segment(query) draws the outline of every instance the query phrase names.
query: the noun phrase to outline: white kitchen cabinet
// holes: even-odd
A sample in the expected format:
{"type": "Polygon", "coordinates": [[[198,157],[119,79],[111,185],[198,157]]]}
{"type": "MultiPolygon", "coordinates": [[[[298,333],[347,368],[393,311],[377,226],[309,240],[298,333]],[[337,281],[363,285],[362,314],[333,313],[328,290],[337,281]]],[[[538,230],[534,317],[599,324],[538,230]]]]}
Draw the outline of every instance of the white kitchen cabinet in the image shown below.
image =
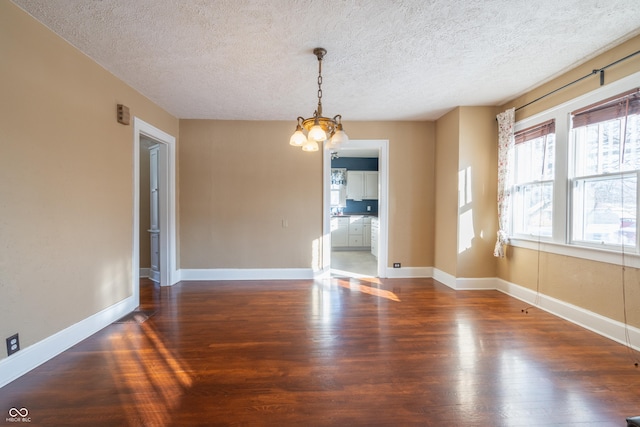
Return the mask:
{"type": "Polygon", "coordinates": [[[379,176],[377,171],[364,171],[364,199],[371,200],[378,200],[378,176],[379,176]]]}
{"type": "Polygon", "coordinates": [[[374,200],[378,199],[378,171],[361,171],[349,170],[347,173],[347,199],[359,201],[367,199],[374,200]]]}
{"type": "Polygon", "coordinates": [[[371,220],[371,227],[370,231],[371,231],[370,238],[371,254],[378,258],[378,247],[379,225],[379,221],[377,217],[373,217],[371,220]]]}
{"type": "Polygon", "coordinates": [[[363,247],[363,218],[360,216],[351,216],[349,223],[349,247],[363,247]]]}
{"type": "Polygon", "coordinates": [[[371,245],[371,218],[369,217],[364,217],[363,220],[363,246],[366,247],[370,247],[371,245]]]}
{"type": "Polygon", "coordinates": [[[331,220],[331,247],[345,247],[349,246],[349,217],[332,217],[331,220]]]}
{"type": "Polygon", "coordinates": [[[354,200],[363,200],[364,196],[364,176],[363,171],[353,171],[349,170],[351,171],[347,171],[347,199],[354,200]]]}
{"type": "Polygon", "coordinates": [[[371,231],[372,217],[355,215],[354,216],[334,217],[331,218],[331,245],[333,249],[367,250],[371,244],[371,231]]]}

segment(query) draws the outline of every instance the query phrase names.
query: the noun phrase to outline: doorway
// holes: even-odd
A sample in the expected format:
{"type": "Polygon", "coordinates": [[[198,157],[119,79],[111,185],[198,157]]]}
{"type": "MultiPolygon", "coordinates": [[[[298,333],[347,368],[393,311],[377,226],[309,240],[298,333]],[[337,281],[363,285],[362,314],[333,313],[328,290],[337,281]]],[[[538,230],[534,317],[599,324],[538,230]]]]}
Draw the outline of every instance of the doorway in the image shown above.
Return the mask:
{"type": "Polygon", "coordinates": [[[324,271],[337,275],[347,275],[353,277],[386,277],[387,252],[388,194],[388,140],[352,140],[342,149],[324,152],[324,189],[323,204],[324,230],[323,263],[324,271]]]}
{"type": "Polygon", "coordinates": [[[149,218],[150,214],[149,206],[142,209],[142,191],[149,192],[149,184],[143,185],[143,181],[149,183],[150,177],[149,166],[142,168],[142,149],[148,149],[151,144],[157,146],[157,160],[158,214],[158,281],[161,286],[171,286],[178,281],[176,256],[175,173],[175,138],[135,117],[134,126],[134,213],[132,283],[132,290],[135,302],[138,306],[140,301],[140,276],[145,274],[145,270],[141,268],[141,241],[150,239],[145,222],[141,222],[141,215],[149,218]]]}
{"type": "Polygon", "coordinates": [[[143,135],[140,139],[140,230],[139,238],[140,242],[139,262],[140,266],[140,278],[148,278],[156,283],[160,283],[160,218],[160,185],[159,174],[161,144],[143,135]]]}

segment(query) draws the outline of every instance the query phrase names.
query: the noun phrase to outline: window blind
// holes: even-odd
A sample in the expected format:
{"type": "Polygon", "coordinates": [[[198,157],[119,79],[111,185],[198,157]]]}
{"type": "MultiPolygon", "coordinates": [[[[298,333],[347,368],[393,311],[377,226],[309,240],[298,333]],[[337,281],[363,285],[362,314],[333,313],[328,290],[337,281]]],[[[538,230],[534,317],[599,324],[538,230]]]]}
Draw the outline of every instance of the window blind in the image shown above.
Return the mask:
{"type": "Polygon", "coordinates": [[[555,133],[555,119],[550,120],[545,122],[528,128],[517,132],[514,134],[515,144],[520,144],[537,138],[546,136],[546,135],[555,133]]]}
{"type": "Polygon", "coordinates": [[[628,116],[634,114],[640,114],[640,87],[631,91],[626,92],[572,112],[572,127],[575,128],[628,116]]]}

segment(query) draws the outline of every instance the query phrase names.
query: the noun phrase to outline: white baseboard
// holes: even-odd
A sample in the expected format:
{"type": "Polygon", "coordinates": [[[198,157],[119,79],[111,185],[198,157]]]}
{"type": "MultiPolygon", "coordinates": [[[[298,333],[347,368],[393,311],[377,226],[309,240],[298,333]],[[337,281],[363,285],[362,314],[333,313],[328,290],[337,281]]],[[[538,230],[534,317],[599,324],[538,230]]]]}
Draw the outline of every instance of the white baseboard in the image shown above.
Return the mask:
{"type": "Polygon", "coordinates": [[[433,278],[438,281],[455,290],[496,290],[496,278],[458,278],[443,271],[434,268],[433,278]]]}
{"type": "Polygon", "coordinates": [[[142,278],[146,278],[150,277],[150,268],[140,268],[139,273],[139,277],[142,278]]]}
{"type": "Polygon", "coordinates": [[[455,290],[497,290],[522,301],[533,307],[539,308],[552,314],[624,345],[629,345],[636,350],[640,350],[640,329],[633,327],[571,304],[536,292],[530,289],[496,278],[458,278],[435,268],[433,278],[438,281],[455,290]]]}
{"type": "Polygon", "coordinates": [[[532,306],[541,309],[598,334],[613,340],[624,345],[629,345],[636,350],[640,350],[640,329],[626,325],[623,323],[566,302],[538,293],[534,291],[506,281],[498,278],[494,278],[496,285],[495,289],[523,301],[532,306]]]}
{"type": "Polygon", "coordinates": [[[433,270],[433,274],[432,278],[445,285],[453,289],[456,289],[456,277],[445,272],[435,268],[433,270]]]}
{"type": "Polygon", "coordinates": [[[132,311],[136,308],[133,297],[129,297],[77,323],[17,352],[9,357],[0,360],[0,387],[2,387],[92,335],[132,311]]]}
{"type": "Polygon", "coordinates": [[[182,269],[180,272],[180,277],[183,281],[222,280],[289,280],[314,279],[314,270],[310,269],[182,269]]]}
{"type": "Polygon", "coordinates": [[[495,278],[456,278],[455,290],[495,290],[496,288],[495,278]]]}
{"type": "Polygon", "coordinates": [[[433,277],[434,272],[433,267],[410,267],[394,268],[386,267],[386,278],[428,278],[433,277]]]}
{"type": "MultiPolygon", "coordinates": [[[[220,280],[297,280],[312,279],[322,277],[330,272],[330,268],[324,271],[314,271],[311,269],[293,269],[288,269],[184,269],[180,270],[180,280],[189,281],[220,280]]],[[[386,268],[387,278],[429,278],[433,276],[433,267],[404,267],[399,269],[386,268]]]]}

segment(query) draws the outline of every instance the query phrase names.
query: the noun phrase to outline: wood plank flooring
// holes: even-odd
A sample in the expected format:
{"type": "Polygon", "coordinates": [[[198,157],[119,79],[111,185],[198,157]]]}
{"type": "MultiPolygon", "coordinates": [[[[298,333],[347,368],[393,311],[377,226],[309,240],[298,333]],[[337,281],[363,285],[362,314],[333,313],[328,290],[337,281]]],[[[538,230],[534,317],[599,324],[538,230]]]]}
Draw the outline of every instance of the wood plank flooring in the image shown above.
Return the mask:
{"type": "Polygon", "coordinates": [[[633,365],[638,355],[626,347],[534,308],[523,314],[524,303],[495,291],[454,291],[430,279],[330,279],[312,281],[183,282],[162,290],[148,281],[142,285],[143,309],[157,308],[157,313],[141,324],[115,323],[0,390],[0,426],[12,407],[28,409],[32,426],[415,426],[625,426],[626,416],[640,415],[640,369],[633,365]]]}

